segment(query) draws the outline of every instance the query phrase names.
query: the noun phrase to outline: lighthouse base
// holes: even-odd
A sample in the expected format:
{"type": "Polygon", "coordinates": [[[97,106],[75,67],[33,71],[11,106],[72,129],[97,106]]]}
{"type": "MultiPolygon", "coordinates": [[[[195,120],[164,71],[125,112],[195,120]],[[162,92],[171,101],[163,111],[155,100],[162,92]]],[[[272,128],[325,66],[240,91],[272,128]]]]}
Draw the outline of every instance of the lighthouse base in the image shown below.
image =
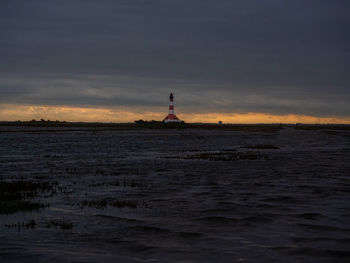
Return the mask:
{"type": "Polygon", "coordinates": [[[166,116],[163,120],[164,123],[178,123],[183,122],[177,118],[175,114],[170,114],[166,116]]]}
{"type": "Polygon", "coordinates": [[[163,120],[164,123],[179,123],[183,121],[177,120],[163,120]]]}

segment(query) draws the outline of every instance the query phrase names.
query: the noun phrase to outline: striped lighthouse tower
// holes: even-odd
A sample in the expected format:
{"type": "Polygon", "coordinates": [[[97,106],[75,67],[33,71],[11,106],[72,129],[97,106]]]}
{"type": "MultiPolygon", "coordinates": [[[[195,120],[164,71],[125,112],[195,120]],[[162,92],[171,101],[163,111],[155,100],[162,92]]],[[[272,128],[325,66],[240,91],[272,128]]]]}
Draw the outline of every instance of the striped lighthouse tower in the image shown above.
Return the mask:
{"type": "Polygon", "coordinates": [[[169,114],[164,118],[163,122],[167,123],[172,122],[181,122],[176,116],[174,113],[174,108],[173,101],[174,97],[172,93],[170,93],[170,97],[169,98],[170,102],[169,107],[169,114]]]}

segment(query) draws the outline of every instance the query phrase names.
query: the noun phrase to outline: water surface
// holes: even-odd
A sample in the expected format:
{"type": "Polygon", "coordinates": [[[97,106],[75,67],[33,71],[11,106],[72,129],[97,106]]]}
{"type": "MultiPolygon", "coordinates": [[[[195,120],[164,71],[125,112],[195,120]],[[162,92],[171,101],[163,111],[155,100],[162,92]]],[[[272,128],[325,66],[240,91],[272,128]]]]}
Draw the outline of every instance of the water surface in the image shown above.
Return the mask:
{"type": "Polygon", "coordinates": [[[28,128],[20,128],[15,132],[0,132],[0,170],[1,180],[7,182],[21,181],[46,182],[54,185],[51,192],[40,192],[31,201],[46,204],[43,209],[0,214],[0,262],[18,262],[173,262],[349,262],[350,255],[350,133],[346,131],[328,132],[324,130],[312,130],[308,131],[285,128],[275,133],[203,130],[137,130],[115,131],[111,130],[49,131],[32,130],[28,128]]]}

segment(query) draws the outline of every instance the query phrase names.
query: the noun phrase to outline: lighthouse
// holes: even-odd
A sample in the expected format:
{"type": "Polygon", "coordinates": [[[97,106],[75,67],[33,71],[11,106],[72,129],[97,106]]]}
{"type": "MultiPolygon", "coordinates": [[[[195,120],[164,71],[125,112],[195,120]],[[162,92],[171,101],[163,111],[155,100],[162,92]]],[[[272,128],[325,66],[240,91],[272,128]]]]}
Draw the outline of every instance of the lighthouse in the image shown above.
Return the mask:
{"type": "Polygon", "coordinates": [[[173,93],[170,93],[169,100],[170,100],[169,107],[169,114],[164,118],[163,122],[166,123],[177,123],[182,121],[178,119],[174,113],[174,107],[173,102],[174,98],[173,93]]]}

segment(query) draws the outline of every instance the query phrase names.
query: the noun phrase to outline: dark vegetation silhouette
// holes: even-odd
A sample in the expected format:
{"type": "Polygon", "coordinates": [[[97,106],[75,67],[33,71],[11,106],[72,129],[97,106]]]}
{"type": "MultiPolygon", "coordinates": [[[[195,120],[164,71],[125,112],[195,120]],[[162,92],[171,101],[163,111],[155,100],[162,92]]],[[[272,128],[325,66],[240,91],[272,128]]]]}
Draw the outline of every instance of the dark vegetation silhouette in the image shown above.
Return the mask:
{"type": "MultiPolygon", "coordinates": [[[[220,130],[237,131],[260,132],[278,132],[280,129],[288,127],[300,130],[318,130],[322,129],[329,130],[350,130],[350,125],[344,124],[265,124],[234,124],[200,123],[187,123],[183,121],[179,123],[165,123],[161,121],[151,120],[152,121],[141,120],[137,120],[132,123],[118,123],[96,122],[76,122],[58,121],[60,120],[53,121],[41,119],[40,122],[34,119],[30,121],[0,121],[0,126],[13,127],[17,126],[20,127],[36,127],[59,128],[69,128],[69,131],[75,130],[82,128],[85,130],[125,130],[148,129],[197,129],[220,130]]],[[[252,148],[265,148],[261,146],[256,147],[252,146],[252,148]]],[[[1,132],[7,131],[4,128],[1,132]]],[[[51,129],[49,131],[55,131],[57,130],[51,129]]],[[[64,129],[60,129],[60,131],[64,131],[64,129]]]]}

